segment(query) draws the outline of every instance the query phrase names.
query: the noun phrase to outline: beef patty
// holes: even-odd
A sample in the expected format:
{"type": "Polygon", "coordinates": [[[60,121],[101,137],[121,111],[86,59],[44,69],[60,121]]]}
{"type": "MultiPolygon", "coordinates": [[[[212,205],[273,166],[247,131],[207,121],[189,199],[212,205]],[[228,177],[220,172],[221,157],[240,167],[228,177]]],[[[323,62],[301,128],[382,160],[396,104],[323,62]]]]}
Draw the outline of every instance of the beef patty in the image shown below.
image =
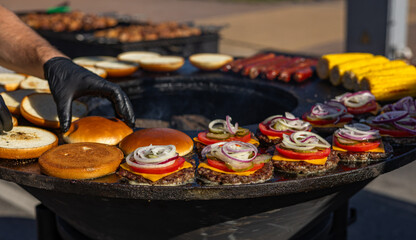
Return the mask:
{"type": "Polygon", "coordinates": [[[393,153],[393,149],[391,145],[387,142],[383,142],[385,151],[384,153],[376,152],[349,152],[351,151],[346,152],[333,150],[335,152],[342,162],[374,162],[382,160],[389,157],[393,153]]]}
{"type": "Polygon", "coordinates": [[[282,139],[283,138],[279,138],[271,139],[266,135],[265,135],[258,130],[256,133],[256,137],[257,137],[259,141],[261,146],[263,147],[267,147],[275,145],[279,143],[281,143],[282,139]]]}
{"type": "Polygon", "coordinates": [[[332,150],[325,164],[323,165],[319,165],[308,163],[304,161],[279,161],[273,160],[273,164],[276,170],[279,171],[286,173],[295,174],[300,174],[304,175],[321,173],[329,170],[332,169],[336,168],[339,161],[337,154],[333,151],[332,150]]]}

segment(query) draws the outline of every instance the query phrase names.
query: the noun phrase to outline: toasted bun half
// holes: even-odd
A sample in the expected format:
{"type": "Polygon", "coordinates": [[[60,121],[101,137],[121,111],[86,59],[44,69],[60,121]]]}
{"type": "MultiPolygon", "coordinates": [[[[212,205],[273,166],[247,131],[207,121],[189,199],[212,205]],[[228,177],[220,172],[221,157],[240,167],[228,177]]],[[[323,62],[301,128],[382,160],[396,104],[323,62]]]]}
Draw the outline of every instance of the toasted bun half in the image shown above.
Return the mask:
{"type": "Polygon", "coordinates": [[[190,56],[189,59],[190,63],[196,67],[202,70],[211,71],[216,70],[220,68],[226,64],[232,61],[233,61],[233,57],[228,55],[223,54],[209,53],[198,53],[200,54],[195,54],[190,56]]]}
{"type": "Polygon", "coordinates": [[[48,81],[43,79],[32,76],[30,76],[21,82],[20,83],[20,88],[23,89],[34,89],[43,92],[50,92],[49,84],[48,81]]]}
{"type": "Polygon", "coordinates": [[[180,131],[174,129],[166,128],[150,128],[137,131],[131,134],[125,138],[120,142],[119,146],[127,156],[137,148],[147,146],[151,144],[154,145],[175,145],[177,153],[181,156],[183,156],[191,152],[193,149],[194,144],[192,139],[186,134],[180,131]]]}
{"type": "Polygon", "coordinates": [[[12,122],[13,126],[18,126],[18,121],[16,117],[12,116],[12,122]]]}
{"type": "Polygon", "coordinates": [[[88,142],[93,142],[106,144],[111,145],[116,145],[124,138],[133,132],[133,130],[127,126],[124,122],[118,119],[112,118],[110,119],[98,116],[89,116],[77,120],[72,122],[71,126],[67,132],[63,134],[63,138],[65,142],[69,143],[88,142]]]}
{"type": "MultiPolygon", "coordinates": [[[[39,126],[53,128],[59,128],[60,125],[59,122],[56,105],[51,94],[45,93],[34,93],[23,98],[20,106],[20,110],[21,114],[25,119],[34,124],[39,126]]],[[[86,115],[88,111],[85,104],[75,100],[72,103],[72,122],[86,115]]]]}
{"type": "Polygon", "coordinates": [[[107,73],[104,69],[93,67],[84,67],[88,70],[99,76],[103,78],[106,78],[107,77],[107,73]]]}
{"type": "Polygon", "coordinates": [[[103,61],[95,63],[95,67],[103,69],[106,71],[109,77],[124,77],[129,76],[135,72],[138,68],[138,64],[136,63],[117,61],[103,61]]]}
{"type": "Polygon", "coordinates": [[[131,62],[140,63],[142,59],[146,58],[150,58],[159,57],[160,55],[159,53],[143,51],[130,51],[128,52],[124,52],[118,55],[117,57],[120,61],[124,61],[131,62]]]}
{"type": "Polygon", "coordinates": [[[58,145],[58,138],[52,133],[46,130],[34,127],[16,126],[10,131],[0,135],[0,158],[7,159],[25,159],[38,158],[41,154],[50,149],[58,145]]]}
{"type": "Polygon", "coordinates": [[[24,75],[13,73],[0,73],[0,86],[4,88],[7,91],[12,91],[16,90],[19,86],[20,82],[24,80],[26,78],[24,75]]]}
{"type": "Polygon", "coordinates": [[[16,115],[20,115],[20,104],[24,97],[26,97],[26,96],[36,92],[36,90],[23,89],[19,89],[19,90],[8,92],[4,92],[0,93],[0,94],[3,98],[7,107],[11,113],[16,115]]]}
{"type": "Polygon", "coordinates": [[[94,67],[97,62],[106,61],[117,61],[117,58],[109,56],[87,56],[85,57],[81,57],[75,58],[74,57],[73,62],[81,66],[88,67],[94,67]]]}
{"type": "Polygon", "coordinates": [[[121,150],[116,147],[98,143],[74,143],[72,144],[67,144],[61,145],[46,152],[39,157],[39,165],[42,173],[59,178],[72,179],[88,179],[97,178],[115,172],[122,160],[124,156],[121,150]]]}
{"type": "Polygon", "coordinates": [[[175,71],[182,67],[184,63],[184,59],[183,57],[175,56],[161,56],[159,57],[149,58],[145,58],[141,60],[140,65],[140,67],[147,71],[162,72],[166,72],[175,71]]]}

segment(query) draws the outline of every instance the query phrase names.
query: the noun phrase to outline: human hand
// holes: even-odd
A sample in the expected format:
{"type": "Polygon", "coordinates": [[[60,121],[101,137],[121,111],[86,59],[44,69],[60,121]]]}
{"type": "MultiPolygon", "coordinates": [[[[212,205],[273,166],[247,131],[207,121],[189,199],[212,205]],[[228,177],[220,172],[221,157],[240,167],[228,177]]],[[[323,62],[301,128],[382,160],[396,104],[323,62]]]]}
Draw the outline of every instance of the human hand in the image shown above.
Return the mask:
{"type": "Polygon", "coordinates": [[[0,133],[3,131],[8,131],[12,130],[13,126],[11,113],[9,111],[1,95],[0,97],[0,133]]]}
{"type": "Polygon", "coordinates": [[[134,127],[135,117],[131,102],[127,96],[118,85],[108,81],[102,78],[82,67],[72,62],[70,59],[62,57],[56,57],[47,61],[44,65],[44,74],[49,83],[51,92],[57,105],[57,110],[62,132],[67,132],[71,124],[72,114],[72,101],[77,98],[86,95],[102,96],[110,100],[115,108],[116,113],[129,127],[134,127]]]}

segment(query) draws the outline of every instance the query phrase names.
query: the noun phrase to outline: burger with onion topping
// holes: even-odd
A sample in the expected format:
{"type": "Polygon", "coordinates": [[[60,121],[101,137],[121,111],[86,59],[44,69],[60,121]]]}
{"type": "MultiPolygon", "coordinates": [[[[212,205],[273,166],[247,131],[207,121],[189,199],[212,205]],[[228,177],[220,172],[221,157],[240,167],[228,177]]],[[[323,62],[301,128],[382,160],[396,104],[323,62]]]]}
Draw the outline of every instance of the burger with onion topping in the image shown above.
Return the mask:
{"type": "Polygon", "coordinates": [[[373,118],[367,119],[367,123],[374,129],[378,130],[383,139],[388,142],[394,145],[412,145],[416,144],[416,119],[410,116],[408,111],[390,111],[381,114],[373,118]]]}
{"type": "Polygon", "coordinates": [[[140,147],[135,150],[126,157],[125,162],[121,164],[117,174],[129,180],[129,184],[142,185],[157,185],[168,186],[183,185],[194,181],[195,175],[195,164],[193,160],[187,161],[177,153],[175,145],[151,145],[144,147],[140,147]]]}
{"type": "Polygon", "coordinates": [[[276,170],[281,172],[293,174],[299,174],[304,175],[321,173],[337,167],[339,160],[335,152],[331,151],[331,145],[324,139],[315,133],[304,131],[301,131],[290,134],[292,135],[283,135],[283,139],[281,143],[276,145],[275,153],[272,159],[273,160],[273,164],[276,170]]]}
{"type": "Polygon", "coordinates": [[[208,126],[208,130],[199,133],[198,136],[193,139],[196,143],[196,147],[199,153],[200,153],[205,146],[219,142],[238,141],[244,142],[251,143],[257,146],[260,144],[255,138],[253,138],[252,134],[249,129],[245,128],[239,127],[238,123],[232,124],[231,122],[232,118],[227,115],[225,120],[221,119],[216,119],[210,122],[208,126]]]}
{"type": "Polygon", "coordinates": [[[197,171],[198,175],[198,179],[205,183],[209,184],[218,185],[216,184],[230,185],[247,184],[264,182],[272,178],[273,174],[273,166],[270,160],[271,156],[267,154],[259,154],[256,146],[252,144],[239,141],[232,141],[228,142],[219,142],[205,147],[201,153],[204,160],[200,162],[197,171]]]}
{"type": "Polygon", "coordinates": [[[416,117],[416,104],[415,100],[412,98],[413,97],[407,96],[394,103],[385,105],[381,110],[384,114],[385,112],[398,111],[404,111],[408,112],[411,117],[416,117]]]}
{"type": "Polygon", "coordinates": [[[354,116],[347,112],[347,108],[342,104],[338,102],[332,101],[324,103],[318,103],[313,106],[310,111],[306,113],[302,116],[303,120],[308,121],[312,126],[314,130],[320,134],[325,135],[332,135],[334,131],[338,128],[343,126],[351,121],[354,116]]]}
{"type": "Polygon", "coordinates": [[[379,161],[386,158],[391,154],[393,150],[389,143],[383,143],[380,135],[378,130],[373,130],[368,126],[364,124],[358,123],[349,125],[345,125],[344,128],[341,128],[336,131],[333,136],[333,145],[332,147],[341,161],[346,162],[368,162],[379,161]]]}
{"type": "Polygon", "coordinates": [[[343,104],[347,108],[347,112],[354,115],[355,117],[360,118],[370,115],[375,115],[379,112],[380,107],[375,100],[375,96],[371,92],[367,91],[361,91],[353,93],[348,92],[339,96],[336,96],[333,101],[339,102],[343,104]]]}
{"type": "Polygon", "coordinates": [[[264,122],[259,123],[259,129],[257,132],[256,136],[259,140],[262,146],[266,147],[270,146],[275,145],[281,142],[284,134],[290,135],[294,132],[301,131],[311,131],[312,127],[310,123],[297,118],[292,114],[286,111],[285,116],[279,115],[275,115],[268,118],[263,121],[264,122]]]}

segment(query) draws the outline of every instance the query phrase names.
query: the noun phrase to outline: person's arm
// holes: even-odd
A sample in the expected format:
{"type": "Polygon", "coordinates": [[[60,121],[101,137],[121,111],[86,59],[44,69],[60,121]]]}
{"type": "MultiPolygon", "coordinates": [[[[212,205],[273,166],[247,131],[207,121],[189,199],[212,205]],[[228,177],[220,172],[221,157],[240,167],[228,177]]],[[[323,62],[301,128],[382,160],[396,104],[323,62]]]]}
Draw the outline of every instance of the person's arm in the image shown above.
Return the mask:
{"type": "Polygon", "coordinates": [[[0,5],[0,65],[19,73],[23,73],[37,77],[44,78],[43,65],[50,59],[54,57],[67,57],[49,44],[49,43],[21,21],[14,13],[0,5]]]}

